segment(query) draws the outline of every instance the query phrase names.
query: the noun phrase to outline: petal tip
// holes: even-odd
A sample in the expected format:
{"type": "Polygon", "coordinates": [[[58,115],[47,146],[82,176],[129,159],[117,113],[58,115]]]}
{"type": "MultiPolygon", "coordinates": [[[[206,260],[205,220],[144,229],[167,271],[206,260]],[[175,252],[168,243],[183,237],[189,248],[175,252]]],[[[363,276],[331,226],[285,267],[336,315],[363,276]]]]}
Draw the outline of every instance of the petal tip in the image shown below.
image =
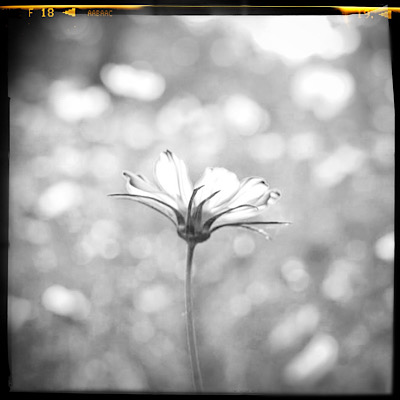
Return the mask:
{"type": "Polygon", "coordinates": [[[272,205],[276,203],[282,195],[280,190],[274,189],[268,193],[268,197],[266,201],[267,206],[268,205],[272,205]]]}
{"type": "Polygon", "coordinates": [[[172,152],[168,149],[164,151],[164,153],[168,158],[172,159],[174,156],[172,152]]]}

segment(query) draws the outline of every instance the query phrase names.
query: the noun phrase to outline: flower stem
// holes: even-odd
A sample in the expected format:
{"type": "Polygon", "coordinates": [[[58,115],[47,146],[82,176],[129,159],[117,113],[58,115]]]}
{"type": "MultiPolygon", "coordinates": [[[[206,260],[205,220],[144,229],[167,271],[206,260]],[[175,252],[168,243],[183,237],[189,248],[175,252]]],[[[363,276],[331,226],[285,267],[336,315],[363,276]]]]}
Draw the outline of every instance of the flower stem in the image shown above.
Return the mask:
{"type": "Polygon", "coordinates": [[[188,242],[187,255],[186,275],[185,280],[185,297],[186,317],[187,339],[190,357],[192,372],[193,384],[196,392],[202,392],[202,379],[200,369],[197,347],[196,340],[196,336],[193,315],[193,306],[192,283],[192,270],[194,249],[197,244],[193,242],[188,242]]]}

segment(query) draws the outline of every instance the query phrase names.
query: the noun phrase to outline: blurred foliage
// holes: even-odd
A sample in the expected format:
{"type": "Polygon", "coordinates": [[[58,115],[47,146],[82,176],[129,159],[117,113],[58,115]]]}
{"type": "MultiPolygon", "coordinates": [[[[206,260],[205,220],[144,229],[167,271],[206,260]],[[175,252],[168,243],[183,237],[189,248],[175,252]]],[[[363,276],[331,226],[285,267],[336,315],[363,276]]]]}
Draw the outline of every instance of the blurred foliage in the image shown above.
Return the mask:
{"type": "Polygon", "coordinates": [[[241,229],[221,229],[195,251],[195,309],[204,386],[210,392],[307,393],[379,393],[391,391],[392,355],[394,215],[394,113],[387,18],[340,17],[116,16],[102,19],[58,14],[53,18],[10,19],[9,90],[11,101],[9,316],[13,390],[39,390],[192,391],[186,343],[183,286],[186,246],[166,219],[137,203],[109,198],[105,195],[123,191],[122,170],[129,170],[151,176],[153,164],[161,150],[170,149],[185,161],[195,181],[206,166],[224,166],[242,177],[259,175],[283,192],[282,200],[267,212],[264,219],[293,221],[293,225],[271,232],[271,242],[241,229]]]}

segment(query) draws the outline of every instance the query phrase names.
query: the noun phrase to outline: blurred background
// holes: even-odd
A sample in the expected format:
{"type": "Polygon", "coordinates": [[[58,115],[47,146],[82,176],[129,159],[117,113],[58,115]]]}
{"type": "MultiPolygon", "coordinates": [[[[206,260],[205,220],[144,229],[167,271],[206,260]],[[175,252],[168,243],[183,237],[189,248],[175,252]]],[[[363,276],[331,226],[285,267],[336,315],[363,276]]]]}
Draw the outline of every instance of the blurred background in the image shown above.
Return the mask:
{"type": "Polygon", "coordinates": [[[186,162],[194,182],[208,166],[221,166],[236,172],[239,177],[261,176],[282,192],[282,199],[262,216],[263,220],[293,221],[291,226],[272,231],[270,242],[246,230],[223,228],[196,249],[194,282],[196,322],[204,387],[209,392],[297,393],[386,393],[391,390],[392,364],[394,221],[394,113],[388,19],[378,16],[188,16],[116,15],[106,18],[56,13],[53,18],[10,18],[9,94],[11,101],[9,308],[10,359],[13,391],[101,391],[190,392],[192,388],[185,333],[184,294],[185,245],[167,219],[138,203],[110,198],[106,194],[124,192],[123,170],[137,171],[151,178],[153,165],[160,152],[169,149],[186,162]]]}

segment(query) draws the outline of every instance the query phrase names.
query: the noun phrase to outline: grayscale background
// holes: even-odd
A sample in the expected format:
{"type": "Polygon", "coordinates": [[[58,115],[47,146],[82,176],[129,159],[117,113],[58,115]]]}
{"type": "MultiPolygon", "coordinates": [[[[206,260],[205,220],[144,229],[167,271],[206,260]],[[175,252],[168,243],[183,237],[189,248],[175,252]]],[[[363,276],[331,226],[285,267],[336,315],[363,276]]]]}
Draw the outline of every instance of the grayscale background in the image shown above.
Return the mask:
{"type": "Polygon", "coordinates": [[[272,241],[241,229],[221,229],[195,250],[195,314],[204,387],[209,392],[298,393],[389,393],[392,379],[394,218],[394,109],[388,20],[382,16],[206,16],[114,16],[108,19],[58,13],[52,18],[10,18],[9,94],[11,101],[9,308],[10,359],[13,391],[103,391],[190,392],[192,388],[186,342],[183,285],[186,247],[168,220],[140,204],[106,197],[124,191],[123,170],[138,171],[151,178],[153,165],[161,151],[169,149],[186,162],[193,180],[198,179],[206,167],[222,166],[242,177],[261,176],[284,194],[263,219],[292,221],[293,225],[271,231],[272,241]]]}

